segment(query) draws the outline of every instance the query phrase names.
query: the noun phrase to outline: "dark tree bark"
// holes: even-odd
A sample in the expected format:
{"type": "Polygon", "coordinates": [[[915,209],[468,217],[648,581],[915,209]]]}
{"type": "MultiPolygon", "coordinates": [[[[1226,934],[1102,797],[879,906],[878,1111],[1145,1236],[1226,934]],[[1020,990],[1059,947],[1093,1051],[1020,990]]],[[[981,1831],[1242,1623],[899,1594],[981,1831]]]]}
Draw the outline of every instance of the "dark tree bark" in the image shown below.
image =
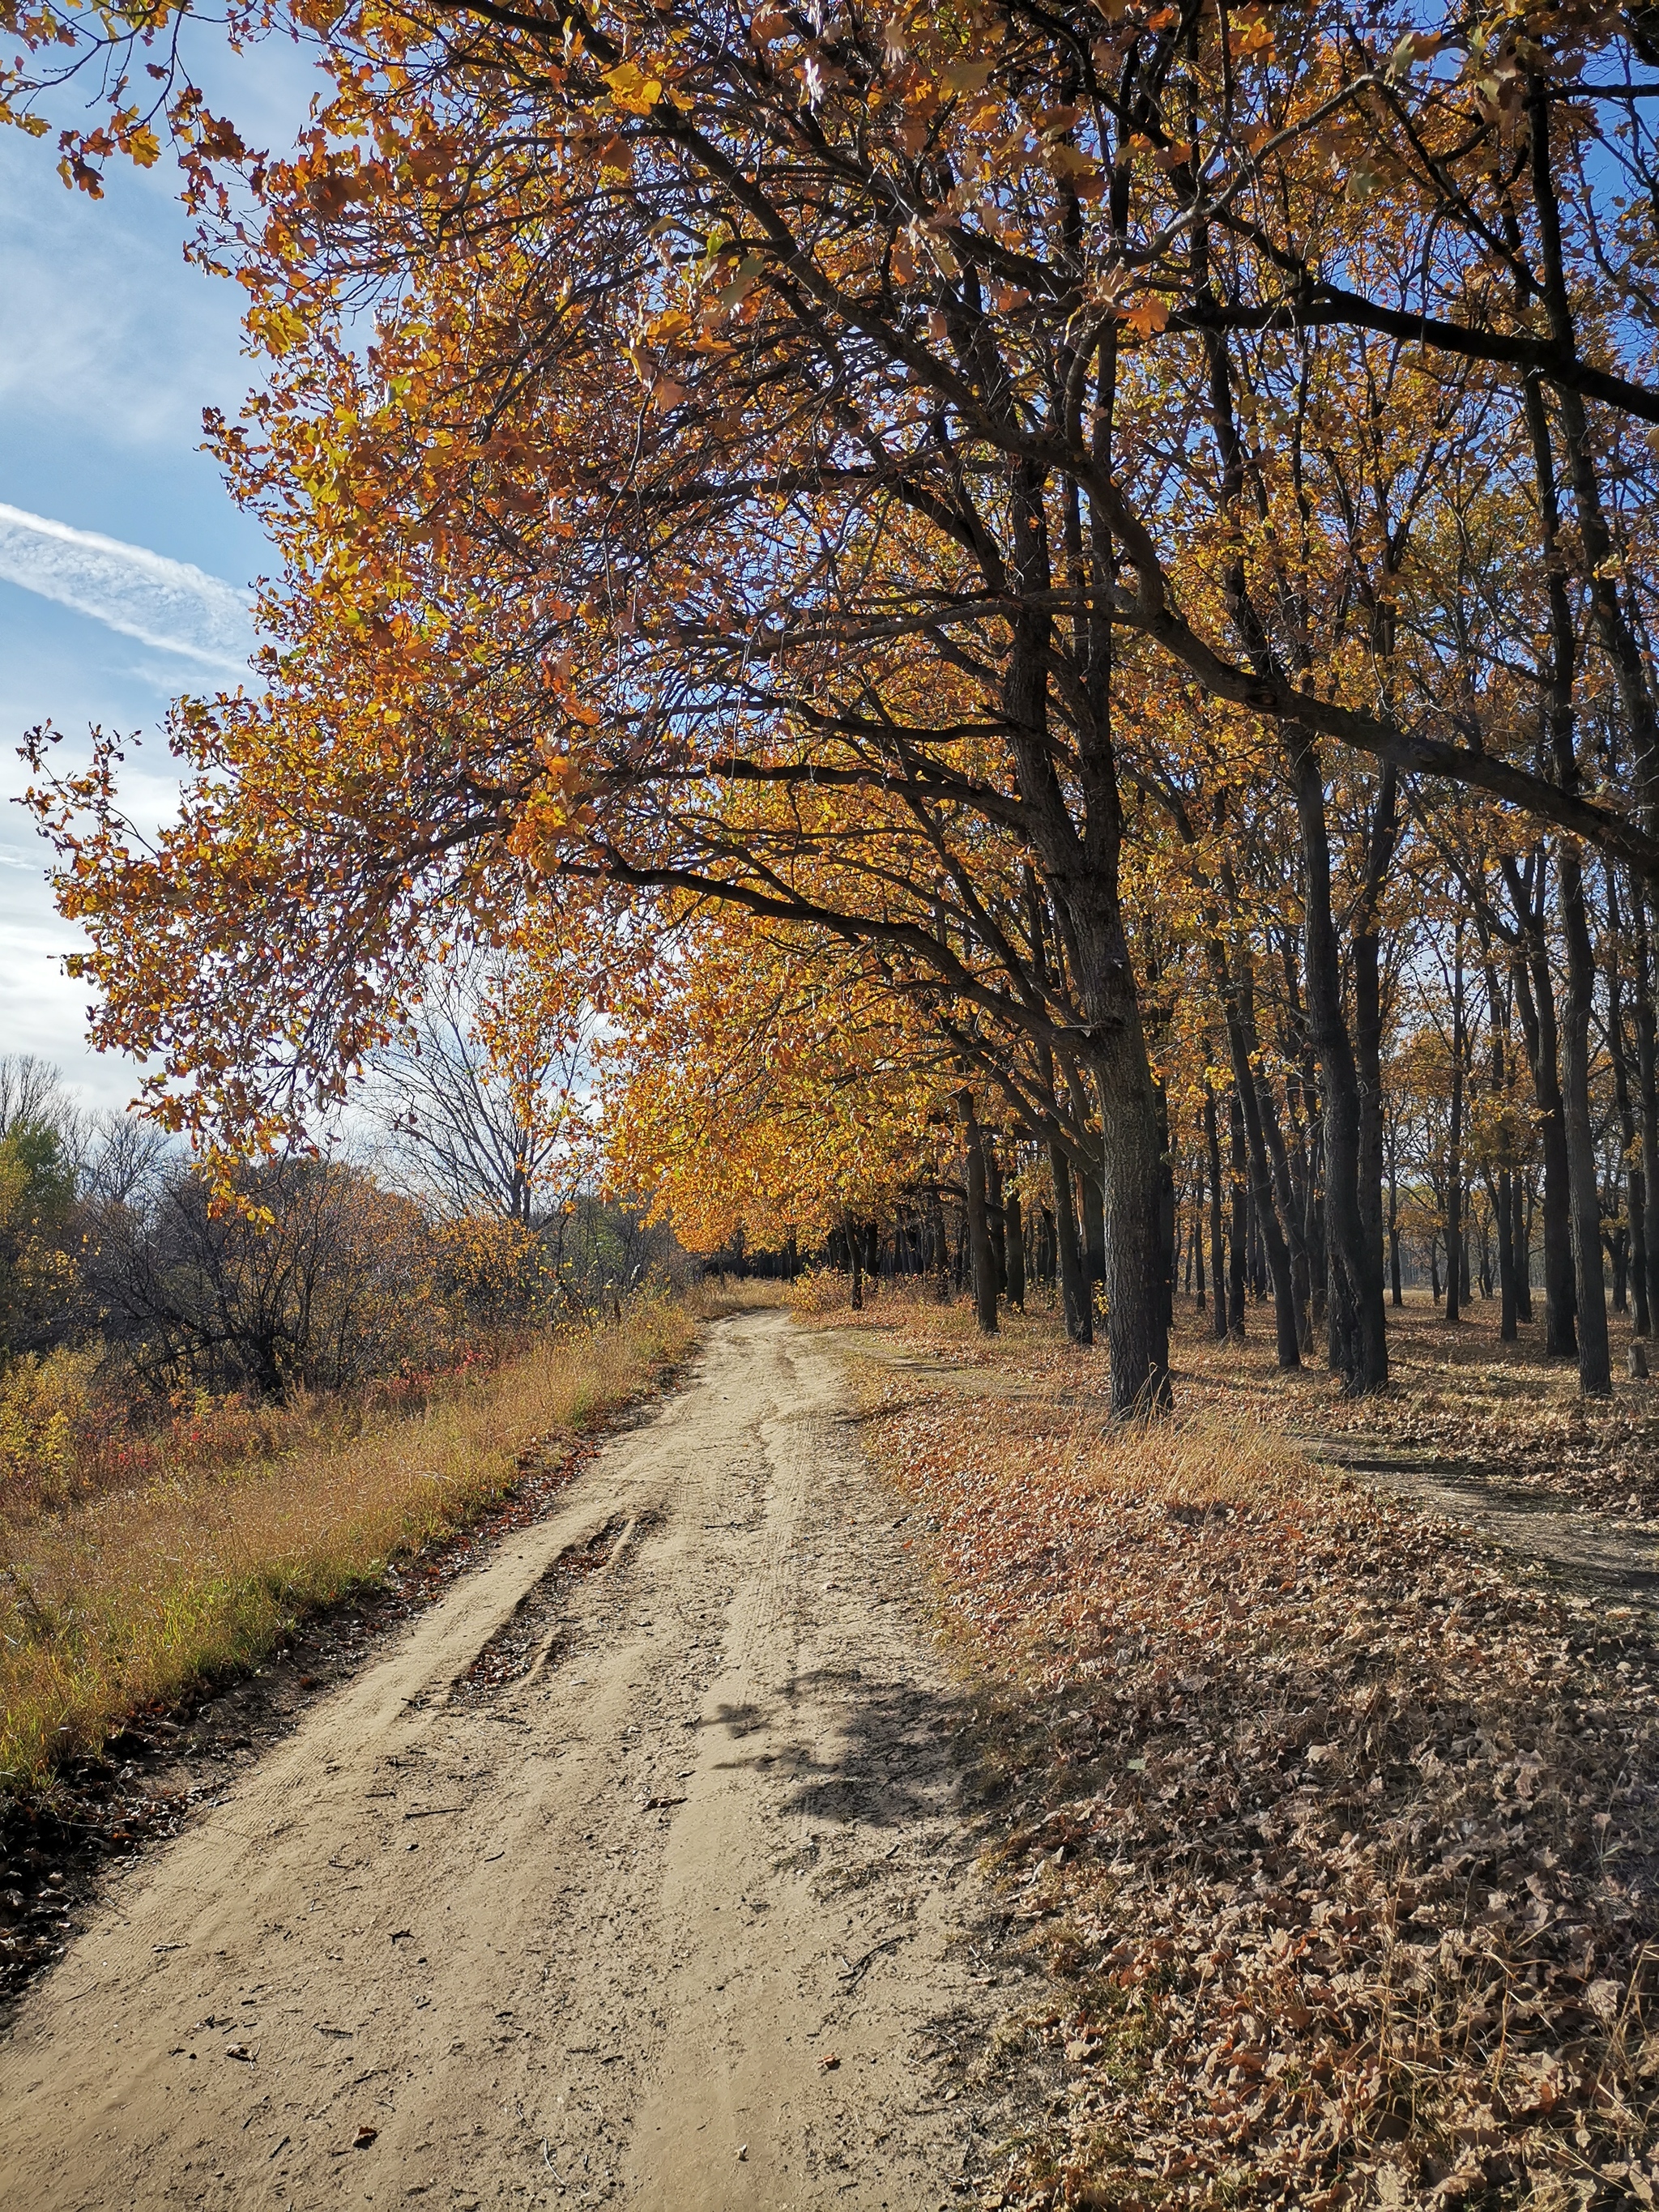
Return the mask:
{"type": "Polygon", "coordinates": [[[1277,1363],[1282,1371],[1299,1369],[1301,1331],[1292,1277],[1291,1254],[1275,1207],[1272,1175],[1252,1055],[1255,1045],[1253,1017],[1219,936],[1211,933],[1206,950],[1212,978],[1221,1003],[1234,1073],[1234,1091],[1243,1122],[1252,1198],[1274,1298],[1277,1363]]]}
{"type": "MultiPolygon", "coordinates": [[[[1384,1241],[1382,1200],[1384,1133],[1382,1055],[1384,1016],[1382,988],[1380,915],[1382,895],[1399,843],[1398,775],[1391,766],[1382,770],[1368,840],[1365,874],[1353,924],[1352,953],[1354,985],[1354,1043],[1360,1106],[1358,1200],[1367,1251],[1376,1255],[1377,1328],[1385,1328],[1382,1314],[1381,1267],[1384,1241]]],[[[1394,1271],[1397,1277],[1397,1238],[1389,1228],[1394,1271]]]]}
{"type": "Polygon", "coordinates": [[[1203,1110],[1205,1134],[1209,1172],[1209,1225],[1212,1295],[1212,1331],[1216,1340],[1224,1340],[1228,1333],[1228,1299],[1225,1279],[1223,1172],[1215,1097],[1206,1080],[1203,1110]]]}
{"type": "Polygon", "coordinates": [[[1205,1195],[1206,1183],[1204,1165],[1201,1159],[1197,1166],[1191,1237],[1191,1259],[1195,1277],[1195,1310],[1201,1314],[1206,1309],[1206,1298],[1204,1249],[1205,1195]]]}
{"type": "Polygon", "coordinates": [[[1530,1324],[1534,1319],[1531,1281],[1531,1216],[1526,1176],[1516,1173],[1511,1179],[1512,1243],[1516,1261],[1516,1297],[1518,1321],[1530,1324]]]}
{"type": "Polygon", "coordinates": [[[1637,1262],[1645,1279],[1650,1333],[1659,1313],[1659,1050],[1656,1047],[1652,959],[1648,902],[1644,887],[1638,882],[1633,885],[1634,1016],[1637,1040],[1638,1096],[1641,1127],[1641,1152],[1645,1197],[1644,1249],[1637,1262]]]}
{"type": "Polygon", "coordinates": [[[1079,1236],[1070,1160],[1058,1136],[1051,1136],[1047,1146],[1055,1195],[1054,1215],[1063,1308],[1068,1338],[1076,1344],[1089,1345],[1093,1343],[1092,1297],[1079,1236]]]}
{"type": "MultiPolygon", "coordinates": [[[[1612,1385],[1598,1188],[1589,1087],[1589,1030],[1593,1011],[1595,966],[1585,908],[1582,863],[1576,842],[1562,837],[1557,853],[1557,890],[1567,959],[1567,989],[1563,1023],[1563,1108],[1574,1263],[1580,1387],[1590,1395],[1609,1395],[1612,1385]]],[[[1592,614],[1613,671],[1637,759],[1646,814],[1653,811],[1655,747],[1659,738],[1641,655],[1618,590],[1616,549],[1605,520],[1583,404],[1577,393],[1563,388],[1557,394],[1589,588],[1592,614]]],[[[1541,379],[1535,373],[1524,379],[1523,399],[1533,455],[1550,617],[1550,651],[1544,675],[1546,733],[1558,783],[1571,796],[1580,787],[1575,732],[1574,687],[1578,647],[1561,529],[1553,443],[1541,379]]],[[[1533,188],[1539,228],[1544,304],[1557,343],[1576,343],[1565,276],[1559,213],[1549,148],[1549,99],[1542,80],[1529,79],[1528,113],[1533,188]]]]}
{"type": "Polygon", "coordinates": [[[861,1310],[864,1304],[862,1279],[862,1259],[860,1236],[850,1213],[848,1210],[843,1216],[843,1235],[848,1253],[851,1274],[850,1304],[854,1310],[861,1310]]]}
{"type": "Polygon", "coordinates": [[[1462,927],[1461,917],[1455,927],[1450,1090],[1445,1225],[1448,1261],[1445,1322],[1455,1325],[1462,1318],[1462,1303],[1465,1293],[1462,1234],[1462,1156],[1465,1036],[1462,927]]]}
{"type": "MultiPolygon", "coordinates": [[[[1517,1334],[1518,1302],[1511,1162],[1507,1154],[1486,1178],[1494,1212],[1500,1304],[1500,1341],[1514,1341],[1517,1334]]],[[[1489,924],[1484,915],[1479,915],[1483,976],[1486,992],[1490,1045],[1490,1086],[1493,1100],[1504,1100],[1508,1094],[1509,1011],[1500,983],[1489,924]]]]}
{"type": "Polygon", "coordinates": [[[1559,1071],[1559,1049],[1553,988],[1540,916],[1511,863],[1506,867],[1524,936],[1524,954],[1512,963],[1516,1006],[1526,1044],[1538,1117],[1542,1169],[1542,1206],[1546,1350],[1550,1357],[1577,1357],[1576,1299],[1568,1167],[1559,1071]]]}
{"type": "Polygon", "coordinates": [[[988,1226],[985,1154],[971,1091],[964,1088],[957,1094],[957,1110],[963,1133],[966,1220],[969,1254],[977,1322],[982,1333],[996,1334],[999,1328],[997,1280],[988,1226]]]}
{"type": "MultiPolygon", "coordinates": [[[[1063,1311],[1068,1338],[1074,1343],[1091,1345],[1093,1341],[1092,1297],[1079,1240],[1071,1163],[1055,1119],[1051,1119],[1042,1131],[1054,1194],[1055,1257],[1060,1282],[1063,1311]]],[[[1050,979],[1048,910],[1036,872],[1028,865],[1024,872],[1027,924],[1034,972],[1039,983],[1046,987],[1050,979]]],[[[1050,1115],[1058,1113],[1054,1057],[1046,1045],[1042,1045],[1036,1053],[1040,1094],[1050,1115]]]]}
{"type": "Polygon", "coordinates": [[[1024,1313],[1026,1285],[1024,1232],[1020,1200],[1016,1193],[1006,1193],[1003,1199],[1004,1240],[1006,1256],[1006,1296],[1011,1305],[1024,1313]]]}
{"type": "Polygon", "coordinates": [[[1380,1234],[1371,1247],[1359,1196],[1362,1121],[1358,1076],[1342,1004],[1340,959],[1331,901],[1331,866],[1323,781],[1314,744],[1305,732],[1290,728],[1285,734],[1301,829],[1306,905],[1305,961],[1310,1023],[1324,1088],[1327,1241],[1334,1276],[1329,1286],[1332,1343],[1346,1390],[1352,1395],[1382,1389],[1389,1379],[1380,1234]]]}
{"type": "Polygon", "coordinates": [[[1248,1207],[1248,1164],[1244,1118],[1237,1088],[1230,1096],[1230,1122],[1231,1194],[1227,1307],[1228,1334],[1239,1340],[1244,1339],[1247,1283],[1248,1207]]]}
{"type": "Polygon", "coordinates": [[[1625,1024],[1623,982],[1619,950],[1621,939],[1620,911],[1616,878],[1609,869],[1607,879],[1607,1044],[1614,1085],[1614,1100],[1626,1170],[1628,1233],[1623,1250],[1615,1259],[1615,1311],[1626,1310],[1623,1293],[1627,1290],[1634,1308],[1632,1334],[1645,1338],[1650,1332],[1650,1316],[1645,1257],[1647,1241],[1647,1183],[1630,1082],[1630,1058],[1625,1024]]]}
{"type": "Polygon", "coordinates": [[[934,1201],[937,1217],[937,1272],[935,1291],[936,1302],[941,1306],[949,1304],[952,1297],[951,1256],[950,1239],[945,1223],[942,1202],[936,1194],[934,1201]]]}
{"type": "MultiPolygon", "coordinates": [[[[1103,606],[1091,619],[1087,680],[1078,717],[1078,763],[1084,806],[1081,830],[1060,781],[1048,738],[1048,693],[1052,626],[1047,599],[1052,585],[1042,470],[1028,460],[1013,471],[1010,523],[1021,605],[1012,622],[1002,702],[1022,804],[1048,893],[1063,914],[1065,945],[1089,1034],[1085,1063],[1097,1096],[1101,1127],[1098,1195],[1102,1213],[1101,1279],[1105,1285],[1112,1407],[1118,1415],[1165,1407],[1170,1400],[1167,1306],[1169,1272],[1163,1202],[1164,1152],[1158,1134],[1155,1089],[1122,910],[1120,876],[1123,822],[1112,733],[1112,624],[1103,606]]],[[[1109,343],[1101,349],[1096,434],[1103,456],[1109,450],[1116,355],[1109,343]]],[[[1111,543],[1107,519],[1091,512],[1091,534],[1101,547],[1111,543]]]]}
{"type": "Polygon", "coordinates": [[[1401,1241],[1398,1222],[1398,1170],[1396,1134],[1392,1126],[1389,1128],[1387,1150],[1389,1261],[1391,1304],[1397,1309],[1403,1307],[1403,1295],[1401,1241]]]}
{"type": "Polygon", "coordinates": [[[1001,1170],[994,1140],[981,1131],[981,1146],[985,1166],[987,1218],[998,1296],[1007,1297],[1009,1290],[1008,1235],[1005,1212],[1001,1170]]]}
{"type": "Polygon", "coordinates": [[[1097,1168],[1091,1163],[1079,1170],[1079,1194],[1083,1221],[1086,1273],[1091,1284],[1104,1284],[1107,1276],[1105,1213],[1103,1190],[1097,1168]]]}

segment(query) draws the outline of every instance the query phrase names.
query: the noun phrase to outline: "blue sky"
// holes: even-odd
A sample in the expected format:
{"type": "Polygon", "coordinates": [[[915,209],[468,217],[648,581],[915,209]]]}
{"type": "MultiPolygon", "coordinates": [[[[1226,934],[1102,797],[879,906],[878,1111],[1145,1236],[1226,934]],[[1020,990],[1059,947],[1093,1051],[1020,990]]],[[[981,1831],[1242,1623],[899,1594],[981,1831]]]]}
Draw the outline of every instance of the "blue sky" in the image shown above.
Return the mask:
{"type": "MultiPolygon", "coordinates": [[[[187,227],[171,167],[112,172],[101,202],[65,191],[57,176],[52,143],[0,131],[0,781],[9,801],[27,780],[14,748],[25,729],[49,719],[73,750],[90,723],[145,734],[130,794],[137,818],[154,822],[173,796],[161,726],[170,700],[183,690],[214,689],[234,670],[240,599],[270,562],[259,530],[234,507],[201,443],[204,406],[237,409],[252,368],[240,356],[239,289],[186,266],[182,250],[187,227]]],[[[58,1063],[88,1106],[119,1105],[132,1093],[132,1068],[92,1054],[84,1043],[86,989],[63,978],[59,962],[75,935],[55,915],[44,875],[45,851],[23,811],[8,804],[0,821],[0,1050],[35,1052],[58,1063]]],[[[236,117],[250,143],[287,144],[304,112],[310,76],[293,50],[266,46],[234,64],[215,57],[210,97],[236,117]]]]}

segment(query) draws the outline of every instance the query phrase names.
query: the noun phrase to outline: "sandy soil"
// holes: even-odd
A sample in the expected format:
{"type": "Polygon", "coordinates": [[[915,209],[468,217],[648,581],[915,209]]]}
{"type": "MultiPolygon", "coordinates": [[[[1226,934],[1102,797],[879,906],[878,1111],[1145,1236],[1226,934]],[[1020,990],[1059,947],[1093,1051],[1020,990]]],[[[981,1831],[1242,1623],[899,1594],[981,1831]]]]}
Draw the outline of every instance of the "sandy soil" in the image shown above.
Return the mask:
{"type": "Polygon", "coordinates": [[[1659,1525],[1650,1520],[1617,1519],[1567,1491],[1523,1486],[1471,1464],[1401,1448],[1389,1440],[1351,1437],[1337,1440],[1304,1439],[1313,1457],[1398,1497],[1405,1498],[1498,1547],[1515,1567],[1540,1566],[1568,1591],[1593,1601],[1659,1611],[1659,1525]]]}
{"type": "Polygon", "coordinates": [[[652,1422],[607,1444],[552,1514],[459,1583],[169,1845],[115,1880],[58,1965],[19,2005],[0,2047],[0,2203],[22,2209],[232,2205],[623,2203],[665,2208],[921,2208],[959,2203],[1012,2123],[987,2079],[987,2035],[1006,2002],[952,1741],[963,1717],[933,1649],[897,1508],[865,1468],[833,1344],[765,1312],[719,1324],[689,1385],[652,1422]]]}

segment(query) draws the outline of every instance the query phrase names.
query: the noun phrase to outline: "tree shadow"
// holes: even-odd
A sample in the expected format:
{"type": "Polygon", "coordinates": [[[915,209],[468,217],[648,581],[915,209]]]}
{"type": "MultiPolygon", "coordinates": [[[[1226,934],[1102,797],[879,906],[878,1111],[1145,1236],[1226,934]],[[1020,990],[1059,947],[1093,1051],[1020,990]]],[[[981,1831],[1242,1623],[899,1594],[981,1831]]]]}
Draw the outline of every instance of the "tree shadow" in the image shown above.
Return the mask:
{"type": "Polygon", "coordinates": [[[965,1695],[857,1668],[811,1669],[781,1686],[775,1704],[720,1705],[698,1724],[702,1729],[723,1729],[739,1753],[714,1762],[721,1770],[761,1769],[793,1777],[784,1810],[817,1820],[890,1829],[949,1815],[959,1806],[964,1772],[956,1737],[971,1717],[965,1695]],[[821,1705],[823,1723],[809,1736],[800,1727],[799,1706],[807,1699],[821,1705]],[[833,1755],[823,1750],[826,1735],[835,1741],[833,1755]]]}

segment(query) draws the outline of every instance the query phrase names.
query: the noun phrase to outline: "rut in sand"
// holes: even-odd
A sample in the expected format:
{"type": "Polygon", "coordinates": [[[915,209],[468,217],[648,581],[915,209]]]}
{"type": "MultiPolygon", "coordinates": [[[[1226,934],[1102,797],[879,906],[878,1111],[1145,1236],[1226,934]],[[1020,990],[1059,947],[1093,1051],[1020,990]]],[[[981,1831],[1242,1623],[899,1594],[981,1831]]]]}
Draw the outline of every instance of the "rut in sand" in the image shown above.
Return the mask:
{"type": "Polygon", "coordinates": [[[627,2203],[679,2212],[929,2207],[962,2203],[1006,2131],[974,2063],[1006,1999],[986,1954],[990,1910],[958,1798],[959,1701],[938,1660],[895,1505],[863,1463],[833,1346],[766,1311],[712,1329],[693,1380],[651,1421],[607,1444],[547,1520],[510,1538],[171,1844],[112,1883],[59,1965],[15,2009],[0,2051],[0,2202],[33,2212],[119,2206],[627,2203]]]}

